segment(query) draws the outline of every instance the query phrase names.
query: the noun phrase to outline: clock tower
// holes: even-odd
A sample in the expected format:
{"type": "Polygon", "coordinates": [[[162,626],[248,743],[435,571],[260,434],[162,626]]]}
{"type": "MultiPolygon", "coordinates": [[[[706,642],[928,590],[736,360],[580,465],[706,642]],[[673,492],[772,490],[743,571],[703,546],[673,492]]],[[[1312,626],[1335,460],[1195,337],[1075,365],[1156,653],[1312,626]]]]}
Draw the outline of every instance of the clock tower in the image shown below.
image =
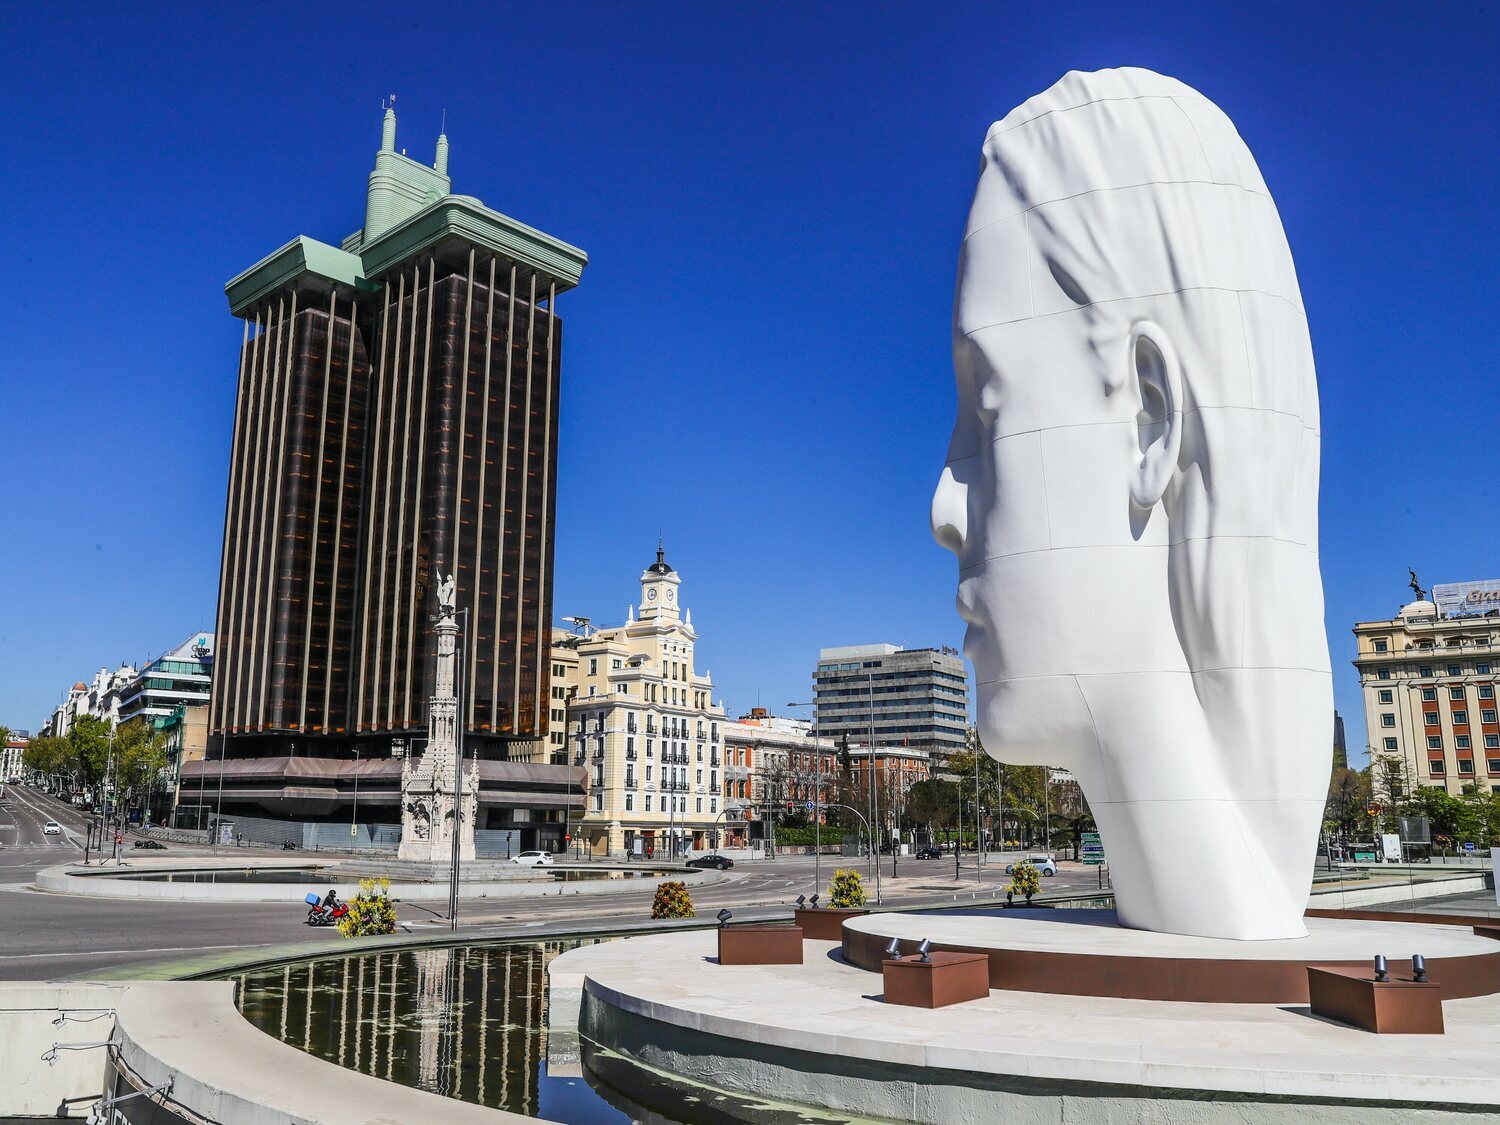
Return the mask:
{"type": "Polygon", "coordinates": [[[680,619],[679,591],[680,577],[664,559],[664,550],[659,542],[656,561],[643,572],[641,579],[641,591],[640,616],[642,620],[668,620],[675,621],[680,619]]]}

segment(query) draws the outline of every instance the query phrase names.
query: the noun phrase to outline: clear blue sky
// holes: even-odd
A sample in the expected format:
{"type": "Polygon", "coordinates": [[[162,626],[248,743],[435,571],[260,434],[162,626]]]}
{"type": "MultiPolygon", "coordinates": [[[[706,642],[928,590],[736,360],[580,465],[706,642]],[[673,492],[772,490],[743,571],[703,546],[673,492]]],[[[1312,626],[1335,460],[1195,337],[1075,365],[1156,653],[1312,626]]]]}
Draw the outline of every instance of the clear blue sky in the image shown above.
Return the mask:
{"type": "Polygon", "coordinates": [[[1498,8],[1493,1],[1439,5],[642,4],[364,5],[332,18],[320,6],[9,5],[0,14],[0,105],[7,255],[0,288],[0,722],[35,729],[69,684],[103,665],[153,655],[213,622],[239,326],[228,314],[222,283],[297,233],[334,241],[358,227],[385,93],[397,93],[401,144],[426,160],[446,107],[455,189],[589,250],[583,285],[560,303],[566,322],[555,612],[621,620],[661,529],[701,635],[700,655],[732,712],[805,698],[819,646],[886,641],[915,647],[959,642],[951,560],[929,540],[926,509],[952,420],[949,330],[956,250],[986,126],[1069,70],[1135,64],[1178,76],[1223,106],[1250,145],[1282,210],[1311,322],[1324,408],[1322,557],[1337,695],[1355,749],[1365,741],[1348,626],[1401,605],[1408,562],[1429,582],[1496,576],[1495,361],[1498,8]]]}

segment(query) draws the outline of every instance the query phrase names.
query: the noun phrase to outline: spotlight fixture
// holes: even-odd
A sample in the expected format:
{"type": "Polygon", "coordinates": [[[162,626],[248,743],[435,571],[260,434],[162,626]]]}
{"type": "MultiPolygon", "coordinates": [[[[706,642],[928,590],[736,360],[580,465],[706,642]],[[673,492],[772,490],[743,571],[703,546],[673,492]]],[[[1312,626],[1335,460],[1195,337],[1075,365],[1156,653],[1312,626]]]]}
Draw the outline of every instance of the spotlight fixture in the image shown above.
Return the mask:
{"type": "Polygon", "coordinates": [[[805,908],[806,900],[806,895],[799,895],[796,900],[796,904],[799,909],[805,908]]]}
{"type": "Polygon", "coordinates": [[[726,908],[722,908],[717,915],[717,919],[721,925],[725,925],[732,918],[732,912],[726,908]]]}
{"type": "Polygon", "coordinates": [[[889,959],[899,959],[901,956],[899,938],[893,937],[884,949],[885,956],[889,959]]]}
{"type": "Polygon", "coordinates": [[[1426,963],[1424,955],[1416,954],[1412,958],[1413,980],[1418,983],[1426,983],[1428,980],[1426,963]]]}
{"type": "Polygon", "coordinates": [[[812,908],[818,908],[818,904],[819,894],[816,892],[810,896],[809,902],[812,908]]]}
{"type": "Polygon", "coordinates": [[[918,945],[917,952],[922,963],[926,963],[930,962],[930,958],[929,954],[931,946],[930,939],[923,938],[918,945]]]}
{"type": "Polygon", "coordinates": [[[1374,963],[1375,981],[1383,983],[1388,982],[1389,978],[1387,960],[1385,956],[1376,954],[1374,958],[1374,963]]]}

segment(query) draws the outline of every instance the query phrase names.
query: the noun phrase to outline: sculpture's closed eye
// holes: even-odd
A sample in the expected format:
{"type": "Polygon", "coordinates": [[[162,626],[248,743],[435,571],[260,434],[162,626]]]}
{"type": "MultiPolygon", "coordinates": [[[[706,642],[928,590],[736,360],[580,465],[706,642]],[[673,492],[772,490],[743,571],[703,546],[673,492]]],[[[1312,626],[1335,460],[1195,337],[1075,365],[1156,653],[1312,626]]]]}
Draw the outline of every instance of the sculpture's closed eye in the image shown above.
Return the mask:
{"type": "Polygon", "coordinates": [[[1091,304],[1090,300],[1076,280],[1055,260],[1049,257],[1047,263],[1052,276],[1060,288],[1069,299],[1081,306],[1091,304]]]}

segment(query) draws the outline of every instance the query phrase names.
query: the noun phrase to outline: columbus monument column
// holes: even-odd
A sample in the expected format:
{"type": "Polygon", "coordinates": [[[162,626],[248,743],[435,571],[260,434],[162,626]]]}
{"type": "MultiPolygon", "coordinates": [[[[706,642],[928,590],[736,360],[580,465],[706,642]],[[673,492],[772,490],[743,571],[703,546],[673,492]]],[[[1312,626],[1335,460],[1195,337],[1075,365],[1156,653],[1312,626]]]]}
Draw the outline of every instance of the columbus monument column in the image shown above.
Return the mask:
{"type": "Polygon", "coordinates": [[[471,762],[465,770],[457,793],[457,700],[455,690],[456,639],[458,632],[453,575],[438,580],[437,658],[434,694],[429,702],[429,735],[426,748],[414,766],[410,754],[402,764],[402,834],[398,857],[402,861],[412,861],[447,866],[453,861],[453,831],[459,831],[459,859],[466,862],[475,858],[474,830],[478,787],[477,766],[471,762]]]}

